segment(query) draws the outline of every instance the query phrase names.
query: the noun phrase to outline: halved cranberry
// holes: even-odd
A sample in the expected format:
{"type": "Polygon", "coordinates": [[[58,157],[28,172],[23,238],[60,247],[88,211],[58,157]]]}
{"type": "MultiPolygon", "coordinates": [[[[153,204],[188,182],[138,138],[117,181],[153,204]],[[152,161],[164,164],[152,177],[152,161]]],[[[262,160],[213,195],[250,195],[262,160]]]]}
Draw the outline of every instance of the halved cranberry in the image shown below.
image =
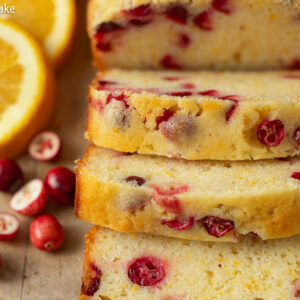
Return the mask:
{"type": "Polygon", "coordinates": [[[158,204],[162,207],[167,211],[173,213],[177,213],[177,214],[181,213],[182,208],[179,200],[175,195],[183,193],[188,191],[188,186],[183,185],[178,187],[173,187],[162,190],[159,187],[155,186],[154,188],[155,192],[153,196],[153,197],[157,204],[158,204]]]}
{"type": "Polygon", "coordinates": [[[135,185],[141,186],[145,184],[146,180],[144,178],[136,176],[130,176],[126,178],[125,179],[125,180],[127,183],[131,183],[135,185]]]}
{"type": "Polygon", "coordinates": [[[166,275],[165,266],[164,268],[165,263],[157,257],[151,256],[143,257],[137,259],[130,264],[128,268],[128,276],[131,281],[136,284],[140,286],[153,286],[157,284],[163,280],[166,275]]]}
{"type": "Polygon", "coordinates": [[[184,142],[186,139],[191,137],[197,131],[197,127],[192,116],[188,115],[174,115],[171,117],[166,121],[161,123],[160,128],[164,136],[169,140],[175,142],[184,142]]]}
{"type": "Polygon", "coordinates": [[[265,120],[258,125],[257,130],[257,137],[261,143],[267,146],[271,147],[278,146],[284,138],[285,136],[284,128],[284,124],[278,119],[270,121],[271,120],[265,120]]]}
{"type": "Polygon", "coordinates": [[[164,110],[163,114],[162,116],[158,116],[156,119],[156,130],[160,129],[159,128],[159,125],[163,122],[169,120],[169,118],[173,116],[174,114],[175,113],[170,110],[164,110]]]}
{"type": "Polygon", "coordinates": [[[185,83],[181,85],[183,87],[181,88],[188,89],[194,89],[195,87],[195,85],[191,83],[185,83]]]}
{"type": "Polygon", "coordinates": [[[181,218],[170,220],[164,220],[160,223],[163,225],[167,225],[170,228],[178,231],[190,229],[194,224],[195,222],[194,217],[190,217],[188,218],[181,218]]]}
{"type": "Polygon", "coordinates": [[[238,101],[238,96],[234,95],[228,95],[230,96],[219,97],[219,99],[225,100],[229,100],[235,103],[231,106],[231,107],[227,112],[225,118],[227,122],[229,121],[235,112],[238,106],[239,100],[238,101]]]}
{"type": "Polygon", "coordinates": [[[191,41],[191,40],[189,35],[184,33],[179,33],[181,34],[178,34],[179,39],[178,40],[179,45],[183,48],[186,48],[190,45],[191,41]]]}
{"type": "Polygon", "coordinates": [[[94,296],[94,294],[99,290],[102,274],[101,270],[94,264],[92,262],[89,266],[89,270],[88,270],[86,275],[85,276],[87,277],[82,284],[82,288],[81,289],[82,293],[86,295],[87,296],[94,296]]]}
{"type": "Polygon", "coordinates": [[[211,18],[211,14],[208,12],[206,11],[199,14],[194,18],[193,23],[198,27],[203,30],[208,31],[214,30],[213,29],[213,27],[211,18]]]}
{"type": "Polygon", "coordinates": [[[0,159],[0,191],[8,192],[12,193],[19,189],[19,188],[22,184],[24,180],[23,172],[19,166],[14,160],[10,159],[0,159]]]}
{"type": "Polygon", "coordinates": [[[203,224],[205,228],[208,233],[209,234],[216,237],[221,237],[223,236],[235,228],[234,222],[230,220],[225,219],[213,216],[208,216],[203,219],[203,224]]]}
{"type": "Polygon", "coordinates": [[[293,140],[300,146],[300,127],[298,127],[294,132],[293,136],[293,140]]]}
{"type": "Polygon", "coordinates": [[[220,93],[216,90],[206,90],[208,91],[199,92],[199,95],[206,96],[210,96],[216,98],[220,97],[220,93]]]}
{"type": "Polygon", "coordinates": [[[137,17],[144,17],[149,15],[153,12],[152,11],[150,4],[144,4],[146,5],[141,5],[137,7],[130,10],[126,10],[125,13],[132,16],[137,17]]]}
{"type": "Polygon", "coordinates": [[[179,64],[175,62],[174,58],[170,55],[166,55],[161,61],[161,64],[164,68],[169,69],[180,70],[181,68],[179,64]]]}
{"type": "Polygon", "coordinates": [[[16,237],[14,236],[16,236],[20,226],[20,222],[19,221],[16,217],[10,214],[11,213],[0,212],[0,242],[6,242],[10,241],[16,237]]]}
{"type": "Polygon", "coordinates": [[[116,95],[115,95],[111,93],[110,93],[107,98],[106,103],[107,104],[108,104],[113,100],[119,101],[123,102],[126,108],[129,108],[129,104],[127,103],[128,97],[123,93],[116,95]]]}
{"type": "Polygon", "coordinates": [[[300,172],[295,172],[291,175],[291,179],[292,178],[296,179],[300,181],[300,172]]]}
{"type": "Polygon", "coordinates": [[[187,23],[188,15],[188,11],[186,7],[180,4],[170,4],[167,8],[165,12],[166,16],[168,19],[178,23],[181,24],[185,25],[187,23]]]}
{"type": "Polygon", "coordinates": [[[214,9],[218,11],[226,14],[230,14],[232,10],[232,9],[229,3],[231,1],[229,0],[213,0],[212,5],[214,9]]]}
{"type": "Polygon", "coordinates": [[[167,93],[167,95],[180,97],[191,96],[193,93],[189,91],[181,91],[177,92],[173,92],[167,93]]]}

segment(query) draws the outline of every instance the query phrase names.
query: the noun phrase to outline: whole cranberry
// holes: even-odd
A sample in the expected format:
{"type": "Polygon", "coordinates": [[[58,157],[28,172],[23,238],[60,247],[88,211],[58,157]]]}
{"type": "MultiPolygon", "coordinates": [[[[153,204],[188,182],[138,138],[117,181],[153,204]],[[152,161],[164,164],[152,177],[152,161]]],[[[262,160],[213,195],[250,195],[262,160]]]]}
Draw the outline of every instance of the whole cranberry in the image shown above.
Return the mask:
{"type": "Polygon", "coordinates": [[[260,142],[265,145],[270,147],[274,147],[279,145],[281,143],[285,136],[284,125],[281,120],[277,119],[275,120],[265,120],[258,125],[257,130],[257,137],[260,142]]]}
{"type": "Polygon", "coordinates": [[[64,240],[64,231],[62,227],[55,217],[50,215],[45,214],[35,218],[32,222],[30,226],[30,239],[33,245],[38,249],[44,251],[53,251],[59,248],[62,244],[64,240]]]}
{"type": "Polygon", "coordinates": [[[73,204],[75,193],[75,173],[66,168],[62,167],[57,167],[50,170],[47,174],[45,178],[45,183],[48,194],[54,201],[61,205],[73,204]]]}
{"type": "Polygon", "coordinates": [[[136,284],[140,286],[153,286],[163,280],[166,275],[164,264],[166,264],[158,258],[153,256],[146,257],[142,257],[137,259],[130,264],[128,268],[128,276],[131,281],[136,284]]]}
{"type": "Polygon", "coordinates": [[[16,191],[20,188],[23,183],[24,179],[23,173],[19,166],[14,160],[8,159],[0,159],[0,191],[8,192],[12,193],[16,191]]]}

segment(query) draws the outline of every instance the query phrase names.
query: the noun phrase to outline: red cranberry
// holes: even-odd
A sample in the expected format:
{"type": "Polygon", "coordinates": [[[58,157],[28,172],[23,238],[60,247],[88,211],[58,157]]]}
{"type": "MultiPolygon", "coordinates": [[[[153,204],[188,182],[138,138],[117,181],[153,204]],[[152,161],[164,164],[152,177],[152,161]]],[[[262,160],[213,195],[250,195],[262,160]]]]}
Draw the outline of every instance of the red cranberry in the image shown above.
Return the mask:
{"type": "Polygon", "coordinates": [[[297,279],[294,286],[294,296],[296,297],[300,297],[300,280],[298,279],[297,279]]]}
{"type": "Polygon", "coordinates": [[[174,114],[175,113],[169,110],[164,110],[163,115],[156,118],[156,130],[160,129],[159,128],[159,125],[163,122],[169,120],[174,114]]]}
{"type": "Polygon", "coordinates": [[[211,15],[210,13],[205,11],[199,14],[195,17],[193,21],[195,25],[201,29],[207,31],[209,31],[213,30],[212,20],[211,19],[211,15]]]}
{"type": "Polygon", "coordinates": [[[203,219],[203,224],[205,228],[208,233],[209,234],[216,237],[221,237],[223,236],[235,228],[234,222],[230,220],[224,219],[218,217],[212,216],[208,216],[203,219]]]}
{"type": "Polygon", "coordinates": [[[64,232],[62,227],[55,217],[45,214],[46,215],[41,215],[35,218],[32,222],[30,226],[30,239],[33,245],[38,249],[44,251],[53,251],[59,248],[62,244],[64,240],[64,232]]]}
{"type": "Polygon", "coordinates": [[[103,80],[99,80],[98,83],[97,88],[96,86],[97,90],[109,90],[109,89],[112,85],[116,85],[118,83],[111,81],[103,80]]]}
{"type": "Polygon", "coordinates": [[[179,38],[178,42],[180,47],[181,46],[182,48],[186,48],[190,45],[191,41],[191,40],[188,34],[182,33],[181,32],[178,36],[179,38]]]}
{"type": "Polygon", "coordinates": [[[168,19],[178,23],[184,25],[187,23],[188,15],[188,11],[185,6],[184,6],[180,4],[170,4],[167,8],[165,14],[168,19]]]}
{"type": "Polygon", "coordinates": [[[300,181],[300,172],[295,172],[291,175],[291,179],[292,178],[296,179],[300,181]]]}
{"type": "Polygon", "coordinates": [[[0,212],[0,242],[8,242],[15,238],[16,234],[17,235],[20,225],[20,223],[18,219],[10,213],[0,212]]]}
{"type": "Polygon", "coordinates": [[[300,59],[297,58],[297,60],[296,58],[290,66],[289,69],[292,70],[300,70],[300,59]]]}
{"type": "Polygon", "coordinates": [[[104,109],[104,106],[102,102],[98,100],[92,98],[88,100],[90,101],[89,102],[93,108],[94,108],[100,112],[100,114],[102,114],[104,109]]]}
{"type": "Polygon", "coordinates": [[[152,11],[150,4],[144,4],[146,5],[141,5],[133,9],[125,11],[125,13],[135,17],[144,17],[149,15],[153,12],[152,11]]]}
{"type": "Polygon", "coordinates": [[[96,33],[109,33],[117,31],[122,29],[124,28],[120,25],[114,22],[106,22],[99,25],[96,31],[96,33]]]}
{"type": "Polygon", "coordinates": [[[188,138],[189,138],[194,134],[196,133],[197,129],[197,127],[193,119],[194,118],[189,115],[174,115],[171,117],[166,121],[161,123],[160,128],[164,136],[169,140],[175,142],[183,142],[188,138]]]}
{"type": "Polygon", "coordinates": [[[164,267],[165,263],[157,257],[151,256],[146,257],[142,257],[137,259],[130,264],[128,268],[128,276],[131,281],[135,284],[142,286],[154,286],[163,280],[166,275],[165,269],[164,267]]]}
{"type": "Polygon", "coordinates": [[[284,126],[284,125],[279,119],[276,120],[269,121],[271,120],[265,120],[257,126],[257,137],[261,143],[267,146],[272,147],[278,146],[284,138],[285,137],[284,126]]]}
{"type": "Polygon", "coordinates": [[[225,100],[229,100],[235,103],[231,106],[231,107],[227,112],[225,118],[227,122],[231,119],[236,110],[237,109],[239,100],[236,98],[239,96],[234,95],[230,95],[228,96],[220,97],[219,99],[225,100]]]}
{"type": "Polygon", "coordinates": [[[218,98],[220,97],[220,93],[216,90],[206,90],[208,91],[199,92],[199,95],[206,96],[215,97],[213,98],[218,98]]]}
{"type": "Polygon", "coordinates": [[[167,93],[167,95],[181,97],[191,96],[193,93],[189,91],[181,91],[177,92],[173,92],[167,93]]]}
{"type": "Polygon", "coordinates": [[[94,264],[92,262],[89,266],[89,269],[86,274],[87,278],[82,284],[82,288],[81,289],[83,294],[87,296],[94,296],[94,294],[99,290],[102,274],[101,270],[94,264]]]}
{"type": "Polygon", "coordinates": [[[126,108],[129,108],[129,104],[127,103],[128,97],[123,93],[122,93],[118,95],[114,95],[110,93],[107,98],[106,103],[107,104],[108,104],[113,100],[119,101],[123,102],[126,108]]]}
{"type": "Polygon", "coordinates": [[[134,27],[135,26],[139,27],[144,26],[149,24],[153,21],[151,20],[145,20],[135,19],[131,19],[130,21],[130,25],[131,23],[134,27]]]}
{"type": "Polygon", "coordinates": [[[170,76],[168,77],[164,77],[163,80],[170,81],[177,81],[181,79],[180,77],[174,77],[170,76]]]}
{"type": "Polygon", "coordinates": [[[161,61],[161,65],[165,68],[167,69],[180,70],[181,68],[178,63],[176,63],[173,57],[169,55],[166,55],[161,61]]]}
{"type": "Polygon", "coordinates": [[[61,205],[72,204],[74,200],[75,190],[75,173],[66,168],[62,167],[58,167],[50,170],[47,174],[45,179],[45,183],[49,196],[56,202],[61,205]]]}
{"type": "Polygon", "coordinates": [[[19,187],[23,184],[24,178],[23,173],[19,166],[14,160],[8,159],[0,159],[0,191],[8,192],[12,193],[19,189],[19,187]]]}
{"type": "Polygon", "coordinates": [[[187,230],[193,227],[195,220],[194,222],[194,217],[191,217],[187,218],[182,218],[170,220],[164,220],[162,221],[162,225],[166,225],[170,228],[174,230],[180,231],[183,230],[187,230]]]}
{"type": "Polygon", "coordinates": [[[299,147],[300,145],[300,127],[298,127],[294,132],[293,136],[293,140],[296,142],[299,147]]]}
{"type": "Polygon", "coordinates": [[[186,186],[178,186],[180,187],[162,190],[161,191],[159,187],[154,187],[155,192],[153,197],[157,204],[164,208],[168,212],[180,214],[182,209],[181,204],[177,197],[175,195],[183,193],[188,191],[188,187],[186,186]]]}
{"type": "Polygon", "coordinates": [[[144,178],[136,176],[130,176],[126,178],[125,181],[129,183],[131,183],[135,185],[140,186],[144,185],[146,181],[144,178]]]}
{"type": "Polygon", "coordinates": [[[214,9],[218,11],[226,14],[230,14],[232,10],[232,9],[228,3],[229,2],[231,1],[229,0],[213,0],[212,5],[214,9]]]}
{"type": "Polygon", "coordinates": [[[185,83],[181,85],[183,87],[181,88],[188,89],[194,89],[195,87],[195,85],[191,83],[185,83]]]}

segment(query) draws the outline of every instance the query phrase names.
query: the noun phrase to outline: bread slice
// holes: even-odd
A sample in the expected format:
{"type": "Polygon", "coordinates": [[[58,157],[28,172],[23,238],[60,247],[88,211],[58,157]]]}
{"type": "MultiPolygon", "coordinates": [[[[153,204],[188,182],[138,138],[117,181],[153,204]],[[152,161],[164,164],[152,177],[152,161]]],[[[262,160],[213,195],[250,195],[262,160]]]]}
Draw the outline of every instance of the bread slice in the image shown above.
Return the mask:
{"type": "Polygon", "coordinates": [[[278,72],[246,73],[184,72],[126,71],[115,70],[98,74],[90,88],[89,101],[89,112],[87,126],[87,138],[97,145],[125,152],[133,152],[183,158],[191,160],[209,159],[228,160],[263,159],[292,156],[300,153],[300,73],[278,72]]]}
{"type": "Polygon", "coordinates": [[[300,159],[296,158],[290,161],[272,160],[268,161],[242,162],[190,161],[153,156],[131,155],[90,146],[83,159],[78,163],[77,174],[76,213],[77,217],[94,224],[123,232],[145,232],[154,234],[194,240],[230,241],[235,242],[240,235],[251,233],[259,235],[263,239],[270,239],[286,237],[300,233],[300,159]]]}
{"type": "Polygon", "coordinates": [[[283,68],[299,68],[300,62],[300,47],[299,26],[300,1],[274,0],[159,0],[152,1],[147,0],[90,0],[88,12],[88,30],[91,41],[95,64],[97,68],[156,69],[162,68],[175,69],[226,69],[243,70],[283,68]]]}
{"type": "Polygon", "coordinates": [[[237,245],[233,244],[187,241],[141,234],[123,234],[103,229],[95,226],[86,236],[86,243],[83,282],[80,300],[134,300],[204,300],[208,299],[221,300],[290,300],[299,299],[300,293],[300,252],[300,236],[291,238],[264,242],[254,237],[246,237],[237,245]]]}

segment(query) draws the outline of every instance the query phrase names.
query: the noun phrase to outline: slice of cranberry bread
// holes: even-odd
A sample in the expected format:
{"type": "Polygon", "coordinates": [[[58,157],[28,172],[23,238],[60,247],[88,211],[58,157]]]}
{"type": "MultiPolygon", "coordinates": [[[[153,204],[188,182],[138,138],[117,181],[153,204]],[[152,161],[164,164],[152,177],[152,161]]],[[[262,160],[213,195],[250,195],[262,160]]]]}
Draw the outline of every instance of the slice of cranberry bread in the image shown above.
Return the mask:
{"type": "Polygon", "coordinates": [[[275,300],[290,300],[299,299],[300,295],[300,236],[284,239],[265,242],[256,237],[246,237],[238,245],[204,242],[186,241],[142,234],[124,234],[103,229],[95,226],[86,236],[86,243],[83,280],[80,300],[119,300],[123,299],[134,300],[204,300],[208,299],[221,300],[252,300],[256,299],[275,300]]]}
{"type": "Polygon", "coordinates": [[[79,161],[77,169],[77,189],[75,209],[77,217],[94,224],[99,225],[123,232],[144,232],[186,239],[231,242],[237,241],[239,236],[250,233],[254,233],[265,239],[282,238],[300,233],[300,158],[295,158],[290,161],[271,160],[243,162],[191,161],[154,156],[132,155],[96,147],[91,145],[87,150],[83,160],[79,161]]]}
{"type": "Polygon", "coordinates": [[[90,88],[89,101],[89,110],[86,136],[96,145],[124,152],[136,152],[144,154],[152,154],[173,157],[180,157],[191,160],[208,159],[229,160],[261,159],[292,156],[300,153],[300,72],[264,72],[260,73],[200,72],[181,72],[129,71],[114,70],[97,75],[90,88]]]}
{"type": "Polygon", "coordinates": [[[130,1],[122,0],[107,1],[103,0],[90,0],[88,14],[88,30],[91,41],[95,64],[99,68],[151,69],[155,68],[178,69],[249,69],[300,68],[300,17],[300,1],[276,0],[160,0],[153,1],[147,0],[134,0],[130,1]]]}

